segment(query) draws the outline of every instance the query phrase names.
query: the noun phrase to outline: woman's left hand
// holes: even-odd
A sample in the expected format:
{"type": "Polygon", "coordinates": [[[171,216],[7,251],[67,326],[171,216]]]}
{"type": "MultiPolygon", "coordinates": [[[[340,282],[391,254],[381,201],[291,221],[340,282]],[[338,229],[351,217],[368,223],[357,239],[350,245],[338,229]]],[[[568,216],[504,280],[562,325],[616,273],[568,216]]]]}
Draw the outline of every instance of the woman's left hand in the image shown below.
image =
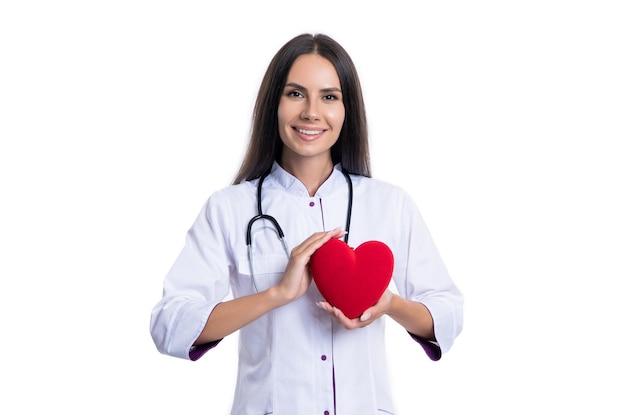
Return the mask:
{"type": "Polygon", "coordinates": [[[365,310],[360,317],[352,319],[347,318],[342,311],[325,301],[320,301],[316,304],[321,308],[325,310],[346,328],[349,329],[361,328],[366,326],[387,313],[391,305],[391,301],[394,294],[387,289],[375,305],[365,310]]]}

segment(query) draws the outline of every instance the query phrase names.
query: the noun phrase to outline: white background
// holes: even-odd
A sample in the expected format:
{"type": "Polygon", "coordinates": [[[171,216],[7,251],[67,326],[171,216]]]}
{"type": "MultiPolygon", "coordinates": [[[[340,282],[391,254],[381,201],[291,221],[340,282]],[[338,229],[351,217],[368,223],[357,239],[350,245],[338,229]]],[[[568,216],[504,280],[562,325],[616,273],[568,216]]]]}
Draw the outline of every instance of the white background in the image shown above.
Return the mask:
{"type": "Polygon", "coordinates": [[[155,350],[148,329],[150,311],[161,295],[162,279],[182,246],[186,232],[208,195],[231,182],[247,143],[253,102],[262,76],[271,57],[290,38],[305,31],[329,33],[349,51],[361,74],[370,125],[374,176],[401,185],[413,194],[454,278],[466,295],[466,326],[451,351],[438,362],[431,362],[403,331],[389,323],[389,358],[399,414],[486,414],[625,413],[624,280],[626,276],[626,150],[626,16],[618,1],[315,1],[202,2],[198,1],[3,1],[0,6],[0,278],[0,343],[1,413],[128,414],[229,413],[236,368],[236,339],[233,335],[195,364],[162,355],[155,350]]]}

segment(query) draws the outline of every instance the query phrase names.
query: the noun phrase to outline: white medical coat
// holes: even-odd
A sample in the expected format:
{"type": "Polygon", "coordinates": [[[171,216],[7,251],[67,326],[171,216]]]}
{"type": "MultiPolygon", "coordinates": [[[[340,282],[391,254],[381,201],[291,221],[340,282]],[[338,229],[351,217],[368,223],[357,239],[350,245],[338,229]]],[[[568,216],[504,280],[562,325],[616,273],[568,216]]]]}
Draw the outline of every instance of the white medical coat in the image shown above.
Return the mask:
{"type": "MultiPolygon", "coordinates": [[[[293,302],[272,311],[240,329],[238,375],[232,410],[233,415],[321,415],[328,414],[349,415],[394,414],[385,359],[384,317],[361,329],[346,330],[315,304],[323,299],[313,282],[305,295],[293,302]]],[[[256,188],[257,180],[223,188],[211,195],[187,234],[186,243],[165,278],[162,298],[153,309],[150,328],[155,345],[161,353],[185,359],[196,360],[220,341],[198,347],[191,346],[202,330],[213,308],[231,294],[236,297],[255,293],[247,257],[246,232],[248,221],[257,213],[256,188]]],[[[408,194],[399,187],[371,178],[351,175],[354,191],[349,243],[354,249],[367,240],[380,240],[390,247],[394,256],[393,289],[402,297],[423,303],[429,310],[434,320],[436,342],[427,342],[412,335],[434,361],[450,348],[463,326],[463,296],[450,277],[416,206],[408,194]]],[[[348,185],[338,165],[312,198],[299,180],[274,163],[271,173],[263,183],[262,204],[264,213],[274,216],[282,227],[289,250],[317,231],[345,228],[348,200],[348,185]]],[[[257,286],[260,292],[279,282],[288,260],[273,228],[267,221],[257,221],[253,227],[254,271],[257,286]]]]}

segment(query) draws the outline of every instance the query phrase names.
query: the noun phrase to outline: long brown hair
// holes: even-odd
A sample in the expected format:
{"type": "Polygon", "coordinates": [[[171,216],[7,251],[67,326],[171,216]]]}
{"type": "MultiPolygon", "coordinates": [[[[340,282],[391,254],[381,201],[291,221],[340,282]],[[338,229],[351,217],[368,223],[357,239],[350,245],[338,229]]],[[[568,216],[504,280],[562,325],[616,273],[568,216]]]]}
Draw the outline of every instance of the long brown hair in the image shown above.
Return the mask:
{"type": "Polygon", "coordinates": [[[270,169],[274,161],[279,161],[283,145],[279,137],[277,112],[280,99],[289,72],[295,60],[302,54],[317,54],[329,60],[334,66],[339,77],[345,111],[345,119],[338,139],[331,149],[331,156],[334,164],[341,163],[343,169],[349,173],[371,177],[368,134],[365,110],[361,86],[354,63],[343,47],[329,36],[322,34],[302,34],[290,40],[275,55],[269,65],[261,84],[254,108],[250,141],[240,169],[233,182],[235,184],[258,178],[270,169]]]}

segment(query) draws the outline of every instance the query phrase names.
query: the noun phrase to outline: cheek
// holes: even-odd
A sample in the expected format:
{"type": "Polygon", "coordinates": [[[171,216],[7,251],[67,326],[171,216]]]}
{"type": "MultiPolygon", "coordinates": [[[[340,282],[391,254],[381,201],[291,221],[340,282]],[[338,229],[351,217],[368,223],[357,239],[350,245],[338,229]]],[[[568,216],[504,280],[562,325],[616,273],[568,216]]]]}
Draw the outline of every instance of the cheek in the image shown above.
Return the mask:
{"type": "Polygon", "coordinates": [[[277,117],[279,129],[283,130],[287,124],[288,126],[297,115],[297,109],[294,109],[294,107],[288,104],[279,103],[277,111],[277,117]]]}
{"type": "Polygon", "coordinates": [[[279,104],[277,111],[278,134],[281,141],[282,141],[284,144],[288,133],[287,132],[290,128],[291,122],[293,118],[289,109],[290,109],[288,105],[287,106],[279,104]]]}
{"type": "Polygon", "coordinates": [[[343,106],[341,108],[337,108],[332,110],[327,113],[327,119],[331,124],[332,122],[333,127],[338,128],[342,127],[345,120],[345,110],[343,106]]]}
{"type": "Polygon", "coordinates": [[[279,128],[283,128],[282,127],[285,122],[284,106],[279,104],[277,111],[277,117],[279,128]]]}

